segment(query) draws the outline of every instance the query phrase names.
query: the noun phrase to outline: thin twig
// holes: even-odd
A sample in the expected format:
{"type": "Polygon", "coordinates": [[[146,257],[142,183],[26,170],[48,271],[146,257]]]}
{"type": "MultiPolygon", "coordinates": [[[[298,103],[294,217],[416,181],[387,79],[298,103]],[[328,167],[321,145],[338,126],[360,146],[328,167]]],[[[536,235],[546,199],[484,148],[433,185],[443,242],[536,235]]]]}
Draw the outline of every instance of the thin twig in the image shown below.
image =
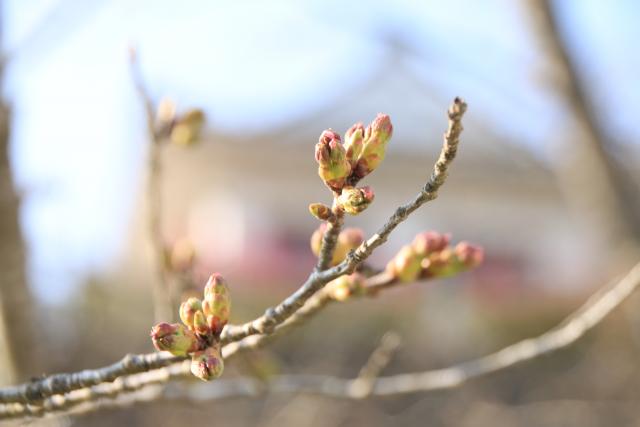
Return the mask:
{"type": "MultiPolygon", "coordinates": [[[[312,272],[305,283],[295,292],[276,307],[268,309],[264,315],[241,326],[228,325],[223,332],[221,339],[222,344],[230,344],[256,334],[269,335],[301,309],[310,298],[332,280],[344,274],[349,274],[377,248],[385,242],[392,231],[414,211],[427,202],[436,198],[439,189],[445,180],[448,167],[455,157],[460,135],[462,131],[461,119],[466,109],[466,104],[457,97],[448,112],[449,126],[444,136],[444,143],[438,160],[428,181],[414,200],[398,208],[378,232],[349,254],[343,262],[336,266],[326,270],[312,272]]],[[[67,374],[58,374],[25,384],[0,389],[0,403],[33,403],[54,395],[68,393],[75,390],[96,385],[105,382],[114,382],[119,376],[142,373],[167,366],[185,359],[184,357],[168,356],[162,352],[143,355],[129,355],[119,362],[104,368],[67,374]]],[[[327,305],[326,297],[318,296],[317,306],[327,305]]],[[[225,356],[230,354],[233,349],[228,349],[225,356]]],[[[295,324],[298,320],[294,317],[291,323],[295,324]]],[[[303,319],[304,311],[297,319],[303,319]]],[[[244,346],[239,344],[236,352],[244,346]]],[[[258,337],[254,339],[259,342],[262,338],[258,337]]]]}
{"type": "MultiPolygon", "coordinates": [[[[535,338],[526,339],[483,357],[447,368],[375,378],[368,396],[390,396],[455,388],[473,379],[509,368],[513,366],[565,348],[575,343],[624,302],[640,285],[640,263],[637,263],[623,279],[600,289],[589,298],[584,305],[570,315],[556,327],[535,338]]],[[[244,378],[217,380],[209,384],[200,384],[183,388],[166,390],[164,397],[204,401],[234,397],[251,397],[265,393],[308,393],[343,399],[359,399],[363,397],[354,385],[359,379],[344,379],[330,376],[312,375],[287,375],[274,378],[265,383],[254,379],[244,378]]],[[[126,387],[130,390],[136,389],[133,385],[161,383],[175,377],[184,376],[188,369],[186,363],[139,374],[120,381],[128,382],[126,387]]],[[[0,406],[0,418],[22,418],[32,416],[33,410],[26,405],[10,404],[0,406]]],[[[92,391],[95,399],[111,398],[122,393],[123,383],[104,384],[92,391]]],[[[93,411],[105,403],[99,400],[82,409],[93,411]]],[[[73,411],[74,405],[66,404],[60,407],[73,411]]],[[[130,403],[125,397],[118,401],[119,405],[130,403]]],[[[64,400],[67,396],[55,396],[64,400]]],[[[40,411],[43,416],[48,411],[40,411]]],[[[48,409],[52,404],[46,403],[48,409]]]]}
{"type": "Polygon", "coordinates": [[[322,271],[327,269],[331,264],[337,241],[344,222],[344,211],[336,205],[335,200],[334,202],[332,210],[332,215],[329,221],[327,221],[327,227],[324,234],[321,248],[316,267],[316,271],[322,271]]]}
{"type": "Polygon", "coordinates": [[[359,374],[355,381],[353,381],[351,393],[365,398],[371,394],[375,381],[380,375],[384,369],[390,362],[393,355],[399,347],[401,343],[401,338],[397,333],[390,331],[383,336],[377,348],[374,350],[365,364],[361,369],[359,374]]]}
{"type": "Polygon", "coordinates": [[[130,56],[131,74],[138,94],[144,105],[149,143],[148,173],[147,182],[147,193],[148,231],[153,250],[154,264],[156,275],[154,282],[154,317],[156,322],[173,320],[172,299],[165,259],[166,250],[162,232],[163,214],[162,185],[163,170],[162,165],[162,140],[158,134],[155,123],[155,113],[156,109],[144,82],[139,66],[136,53],[132,51],[130,56]]]}

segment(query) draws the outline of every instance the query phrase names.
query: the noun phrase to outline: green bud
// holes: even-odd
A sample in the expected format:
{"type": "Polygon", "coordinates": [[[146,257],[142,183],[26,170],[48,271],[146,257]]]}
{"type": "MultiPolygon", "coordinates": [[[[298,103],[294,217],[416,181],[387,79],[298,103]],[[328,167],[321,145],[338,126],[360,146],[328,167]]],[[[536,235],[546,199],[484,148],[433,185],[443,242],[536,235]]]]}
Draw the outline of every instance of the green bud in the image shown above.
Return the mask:
{"type": "Polygon", "coordinates": [[[387,265],[386,270],[395,277],[402,282],[411,282],[417,279],[421,272],[422,268],[421,264],[423,259],[423,257],[418,254],[412,246],[406,245],[401,250],[387,265]]]}
{"type": "Polygon", "coordinates": [[[315,158],[319,165],[318,173],[327,186],[334,191],[340,191],[351,172],[351,166],[346,157],[346,152],[339,135],[330,129],[323,131],[315,148],[315,158]]]}
{"type": "Polygon", "coordinates": [[[365,210],[372,202],[374,198],[373,190],[369,187],[356,188],[351,186],[347,186],[343,188],[341,193],[337,200],[338,205],[346,212],[352,215],[356,215],[365,210]]]}
{"type": "Polygon", "coordinates": [[[208,336],[210,331],[207,323],[206,318],[202,310],[195,311],[195,313],[193,321],[194,331],[199,335],[203,337],[208,336]]]}
{"type": "Polygon", "coordinates": [[[168,351],[177,356],[184,356],[190,353],[198,350],[200,346],[200,342],[194,333],[185,326],[181,324],[169,324],[164,322],[154,326],[151,331],[151,338],[156,349],[160,351],[168,351]]]}
{"type": "Polygon", "coordinates": [[[384,158],[387,144],[392,136],[393,128],[389,116],[385,114],[378,114],[376,118],[368,125],[365,131],[362,151],[354,168],[354,175],[360,179],[367,175],[377,168],[384,158]]]}
{"type": "Polygon", "coordinates": [[[210,276],[204,291],[203,312],[206,317],[206,322],[214,335],[219,335],[224,327],[227,323],[230,315],[231,303],[229,291],[226,282],[220,274],[216,273],[210,276]]]}
{"type": "Polygon", "coordinates": [[[194,330],[194,316],[197,311],[202,309],[202,303],[198,298],[192,297],[185,301],[181,304],[179,312],[180,318],[184,324],[192,330],[194,330]]]}
{"type": "Polygon", "coordinates": [[[205,118],[204,111],[197,109],[192,109],[183,114],[182,116],[178,117],[171,131],[170,138],[171,142],[178,145],[187,146],[192,145],[197,142],[204,124],[205,118]]]}
{"type": "Polygon", "coordinates": [[[426,278],[435,277],[441,278],[453,276],[460,273],[474,268],[481,264],[484,256],[484,252],[482,248],[471,244],[467,242],[459,242],[453,250],[449,248],[437,253],[431,254],[423,263],[423,271],[422,276],[426,278]]]}
{"type": "Polygon", "coordinates": [[[354,273],[350,275],[343,275],[327,284],[326,287],[329,297],[337,301],[343,302],[350,298],[351,296],[360,295],[364,292],[365,278],[361,273],[354,273]]]}
{"type": "Polygon", "coordinates": [[[324,220],[325,221],[330,219],[333,215],[332,211],[330,207],[324,204],[320,203],[314,203],[309,205],[309,212],[315,217],[320,220],[324,220]]]}
{"type": "Polygon", "coordinates": [[[207,348],[203,351],[198,351],[192,355],[191,370],[192,374],[202,380],[207,381],[218,378],[222,375],[224,368],[224,364],[219,343],[214,344],[216,345],[207,348]]]}
{"type": "Polygon", "coordinates": [[[363,148],[364,136],[365,131],[362,123],[356,123],[346,132],[345,137],[345,141],[344,145],[346,152],[346,157],[352,167],[355,167],[357,161],[361,153],[363,148]]]}

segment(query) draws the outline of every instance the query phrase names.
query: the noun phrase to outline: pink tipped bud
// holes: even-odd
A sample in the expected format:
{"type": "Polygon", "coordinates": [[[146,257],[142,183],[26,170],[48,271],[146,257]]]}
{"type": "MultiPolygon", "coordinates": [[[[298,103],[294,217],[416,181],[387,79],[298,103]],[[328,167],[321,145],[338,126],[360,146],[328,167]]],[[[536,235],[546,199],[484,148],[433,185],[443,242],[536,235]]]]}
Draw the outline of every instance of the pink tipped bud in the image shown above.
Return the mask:
{"type": "Polygon", "coordinates": [[[346,186],[342,190],[341,194],[337,200],[338,205],[346,212],[352,215],[356,215],[365,210],[372,202],[374,198],[373,190],[369,187],[355,188],[350,186],[346,186]]]}
{"type": "Polygon", "coordinates": [[[168,351],[177,356],[184,356],[199,349],[200,343],[196,335],[185,326],[181,324],[169,324],[164,322],[154,326],[151,331],[151,338],[156,349],[160,351],[168,351]]]}
{"type": "Polygon", "coordinates": [[[336,265],[343,261],[351,250],[355,250],[364,240],[364,232],[358,228],[353,228],[349,227],[341,231],[338,237],[332,260],[332,265],[336,265]]]}
{"type": "Polygon", "coordinates": [[[206,322],[211,328],[213,334],[218,335],[226,324],[230,316],[231,302],[229,291],[225,281],[220,274],[217,273],[210,276],[204,291],[205,297],[203,304],[203,311],[206,318],[206,322]],[[216,319],[213,323],[214,327],[211,327],[212,321],[209,319],[216,319]]]}
{"type": "Polygon", "coordinates": [[[361,295],[364,292],[365,278],[362,274],[358,273],[352,273],[354,274],[341,276],[327,284],[326,288],[329,297],[337,301],[343,302],[353,296],[361,295]]]}
{"type": "Polygon", "coordinates": [[[442,234],[435,231],[428,231],[418,234],[415,238],[412,245],[417,253],[422,256],[427,256],[432,253],[441,251],[448,247],[450,240],[450,234],[442,234]]]}
{"type": "Polygon", "coordinates": [[[314,203],[309,205],[309,212],[315,217],[320,220],[326,221],[330,219],[333,215],[330,207],[324,204],[320,203],[314,203]]]}
{"type": "Polygon", "coordinates": [[[387,265],[386,271],[402,282],[411,282],[417,279],[422,269],[421,262],[422,264],[423,257],[418,254],[412,246],[406,245],[401,250],[387,265]]]}
{"type": "Polygon", "coordinates": [[[460,263],[467,269],[474,268],[481,264],[484,258],[484,251],[482,247],[476,246],[465,241],[458,243],[454,249],[454,253],[460,263]]]}
{"type": "Polygon", "coordinates": [[[196,352],[192,355],[191,370],[192,374],[204,381],[208,381],[219,377],[222,375],[224,368],[224,364],[219,344],[207,348],[203,351],[196,352]]]}
{"type": "Polygon", "coordinates": [[[354,168],[354,173],[358,178],[362,178],[375,170],[385,157],[386,147],[393,133],[393,127],[388,115],[380,113],[369,125],[365,131],[363,148],[355,167],[354,168]]]}
{"type": "Polygon", "coordinates": [[[345,136],[345,140],[344,147],[345,145],[346,155],[347,159],[352,166],[355,167],[357,161],[363,149],[364,137],[365,130],[362,123],[356,123],[346,132],[345,136]]]}
{"type": "Polygon", "coordinates": [[[315,158],[319,165],[318,173],[327,186],[334,191],[339,191],[344,185],[347,178],[351,172],[351,166],[346,157],[346,152],[339,135],[330,129],[324,131],[321,135],[318,143],[315,148],[315,158]]]}
{"type": "Polygon", "coordinates": [[[197,311],[202,309],[202,304],[200,300],[194,297],[192,297],[185,301],[181,304],[179,312],[180,318],[184,324],[192,330],[194,330],[194,316],[197,311]]]}

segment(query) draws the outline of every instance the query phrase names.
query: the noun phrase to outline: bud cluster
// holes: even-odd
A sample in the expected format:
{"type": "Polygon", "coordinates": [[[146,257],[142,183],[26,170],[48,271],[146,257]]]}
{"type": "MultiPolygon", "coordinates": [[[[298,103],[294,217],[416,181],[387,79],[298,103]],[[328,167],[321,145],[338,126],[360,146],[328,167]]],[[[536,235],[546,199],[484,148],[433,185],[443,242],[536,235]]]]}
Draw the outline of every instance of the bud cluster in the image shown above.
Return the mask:
{"type": "MultiPolygon", "coordinates": [[[[349,214],[356,215],[363,211],[373,201],[374,195],[372,189],[368,187],[359,188],[353,187],[356,183],[377,168],[384,158],[387,144],[391,137],[393,129],[389,116],[384,114],[379,114],[365,129],[362,123],[355,124],[345,133],[345,140],[343,144],[339,134],[330,129],[323,131],[315,148],[315,158],[319,165],[318,172],[320,177],[329,188],[336,193],[338,206],[349,214]]],[[[313,215],[321,219],[329,216],[320,204],[313,204],[309,207],[313,215]]]]}
{"type": "Polygon", "coordinates": [[[219,340],[220,335],[229,318],[231,305],[229,292],[226,282],[220,274],[214,273],[209,279],[205,287],[203,300],[193,297],[189,298],[180,305],[179,313],[182,324],[177,323],[173,324],[161,323],[153,327],[151,331],[151,336],[154,346],[161,351],[168,351],[177,356],[185,356],[190,354],[192,358],[191,370],[194,375],[204,380],[214,379],[221,375],[224,367],[219,340]]]}
{"type": "MultiPolygon", "coordinates": [[[[364,234],[362,230],[358,228],[344,228],[338,236],[332,259],[331,265],[334,266],[338,264],[344,260],[350,251],[356,249],[364,240],[364,234]]],[[[311,236],[310,243],[311,249],[315,256],[319,256],[322,245],[322,243],[327,227],[326,223],[322,223],[311,236]]]]}
{"type": "Polygon", "coordinates": [[[450,235],[431,231],[418,234],[412,243],[403,247],[387,265],[386,271],[401,282],[411,282],[419,279],[449,277],[476,267],[482,262],[484,253],[482,248],[466,242],[460,242],[454,247],[450,247],[450,235]]]}

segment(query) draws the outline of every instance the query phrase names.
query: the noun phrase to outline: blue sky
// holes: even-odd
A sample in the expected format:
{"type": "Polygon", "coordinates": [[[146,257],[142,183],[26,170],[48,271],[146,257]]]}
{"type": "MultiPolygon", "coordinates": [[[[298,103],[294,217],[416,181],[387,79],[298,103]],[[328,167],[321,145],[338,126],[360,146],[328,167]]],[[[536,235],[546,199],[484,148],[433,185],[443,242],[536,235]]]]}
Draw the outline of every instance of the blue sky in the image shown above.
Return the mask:
{"type": "MultiPolygon", "coordinates": [[[[132,87],[127,62],[127,47],[132,44],[138,48],[144,74],[154,96],[170,95],[182,105],[202,105],[217,130],[232,133],[258,133],[273,129],[326,106],[375,73],[385,57],[385,39],[391,35],[411,49],[410,68],[440,94],[462,94],[484,108],[489,125],[504,136],[544,157],[552,134],[563,126],[566,115],[550,90],[543,85],[546,69],[518,2],[503,0],[477,2],[472,0],[434,1],[242,1],[234,2],[123,0],[5,0],[2,27],[10,63],[4,89],[15,107],[11,152],[17,182],[25,195],[23,222],[31,257],[31,278],[45,299],[59,298],[88,272],[105,268],[121,248],[134,199],[138,195],[146,145],[142,112],[132,87]]],[[[637,1],[567,0],[557,4],[586,75],[595,83],[593,90],[604,120],[616,137],[626,142],[638,141],[637,119],[640,108],[640,55],[633,40],[640,40],[637,1]]]]}

